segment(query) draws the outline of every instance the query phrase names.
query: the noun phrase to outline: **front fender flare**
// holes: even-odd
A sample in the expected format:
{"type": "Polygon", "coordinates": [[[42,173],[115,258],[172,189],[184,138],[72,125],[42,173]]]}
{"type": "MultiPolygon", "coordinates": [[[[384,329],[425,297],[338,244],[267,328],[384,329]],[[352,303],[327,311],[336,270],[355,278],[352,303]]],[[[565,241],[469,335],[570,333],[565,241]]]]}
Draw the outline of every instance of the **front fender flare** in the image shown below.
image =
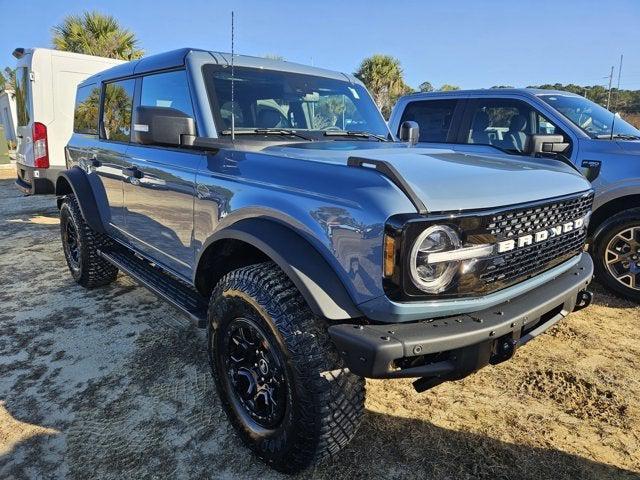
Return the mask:
{"type": "Polygon", "coordinates": [[[82,214],[85,221],[93,230],[103,234],[106,233],[104,226],[91,185],[86,173],[80,168],[76,166],[61,172],[57,177],[55,190],[56,196],[61,196],[66,194],[73,193],[77,199],[82,214]],[[67,184],[71,187],[71,192],[68,191],[67,184]]]}
{"type": "Polygon", "coordinates": [[[205,251],[208,246],[220,240],[230,239],[242,241],[260,250],[280,267],[296,286],[313,312],[315,314],[331,320],[345,320],[363,316],[351,298],[339,277],[318,251],[306,240],[290,228],[274,221],[261,218],[241,220],[213,234],[204,244],[201,252],[205,251]]]}

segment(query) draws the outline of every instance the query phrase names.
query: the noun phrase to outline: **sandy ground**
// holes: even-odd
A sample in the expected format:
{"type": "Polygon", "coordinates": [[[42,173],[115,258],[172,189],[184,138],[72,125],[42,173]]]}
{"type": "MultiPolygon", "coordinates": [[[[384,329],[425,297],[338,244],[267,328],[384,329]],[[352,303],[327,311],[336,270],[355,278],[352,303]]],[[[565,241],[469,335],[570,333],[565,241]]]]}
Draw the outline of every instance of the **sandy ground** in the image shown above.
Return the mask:
{"type": "MultiPolygon", "coordinates": [[[[56,210],[52,198],[22,198],[8,179],[0,182],[0,478],[136,478],[281,478],[252,457],[234,434],[224,416],[208,370],[203,333],[123,274],[112,286],[88,292],[75,284],[68,274],[60,246],[56,210]]],[[[306,473],[302,478],[336,479],[340,478],[531,479],[577,479],[640,478],[640,307],[612,297],[596,286],[597,299],[593,307],[573,315],[544,336],[522,348],[511,362],[486,369],[464,381],[442,385],[422,395],[414,392],[409,381],[368,381],[365,420],[355,440],[334,460],[306,473]]]]}

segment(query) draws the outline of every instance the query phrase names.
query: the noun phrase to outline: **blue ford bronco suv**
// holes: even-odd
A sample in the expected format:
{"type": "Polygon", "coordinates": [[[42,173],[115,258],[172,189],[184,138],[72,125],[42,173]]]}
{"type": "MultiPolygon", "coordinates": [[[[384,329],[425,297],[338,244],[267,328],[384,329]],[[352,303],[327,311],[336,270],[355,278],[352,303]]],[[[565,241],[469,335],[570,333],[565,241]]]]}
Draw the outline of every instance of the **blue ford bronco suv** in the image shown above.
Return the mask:
{"type": "Polygon", "coordinates": [[[403,121],[416,121],[420,128],[420,143],[434,147],[445,147],[456,151],[485,155],[506,152],[515,160],[522,156],[544,156],[572,163],[591,181],[595,192],[593,213],[588,232],[588,245],[594,261],[596,278],[611,290],[627,298],[640,302],[640,131],[618,116],[584,97],[569,92],[537,89],[499,89],[494,89],[412,94],[399,99],[391,115],[389,123],[392,132],[398,132],[403,121]]]}
{"type": "Polygon", "coordinates": [[[297,472],[339,451],[356,432],[364,411],[364,378],[413,378],[418,392],[468,375],[485,366],[510,359],[517,348],[592,300],[587,288],[593,273],[592,260],[583,251],[593,196],[589,182],[567,164],[528,157],[518,161],[415,147],[416,125],[408,121],[397,142],[362,83],[350,75],[279,61],[220,53],[183,48],[120,65],[89,78],[78,87],[75,109],[75,131],[66,149],[67,168],[56,181],[63,249],[71,274],[79,284],[89,289],[111,283],[121,270],[207,329],[209,359],[221,401],[240,437],[263,460],[280,471],[297,472]]]}

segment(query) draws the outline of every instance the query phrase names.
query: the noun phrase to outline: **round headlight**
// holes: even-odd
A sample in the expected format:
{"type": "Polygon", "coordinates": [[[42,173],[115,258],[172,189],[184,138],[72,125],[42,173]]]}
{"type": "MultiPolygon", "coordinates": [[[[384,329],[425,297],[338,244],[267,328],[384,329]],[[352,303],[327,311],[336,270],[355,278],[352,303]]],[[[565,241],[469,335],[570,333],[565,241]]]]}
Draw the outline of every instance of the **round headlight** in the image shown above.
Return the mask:
{"type": "Polygon", "coordinates": [[[441,225],[435,225],[428,228],[419,235],[412,248],[410,259],[410,269],[412,280],[418,288],[428,293],[438,293],[446,289],[453,279],[460,262],[455,261],[428,263],[427,259],[429,254],[454,250],[461,248],[462,244],[458,235],[452,228],[441,225]]]}

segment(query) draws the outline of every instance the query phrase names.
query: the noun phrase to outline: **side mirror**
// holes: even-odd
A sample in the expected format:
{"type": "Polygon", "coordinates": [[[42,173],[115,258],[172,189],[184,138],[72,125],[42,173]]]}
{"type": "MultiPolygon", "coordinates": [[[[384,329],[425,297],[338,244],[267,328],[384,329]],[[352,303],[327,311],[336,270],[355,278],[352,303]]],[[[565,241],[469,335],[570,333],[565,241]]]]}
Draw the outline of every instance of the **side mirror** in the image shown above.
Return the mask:
{"type": "Polygon", "coordinates": [[[167,107],[158,107],[140,106],[136,108],[134,124],[132,131],[132,141],[146,145],[157,144],[161,145],[178,146],[189,144],[196,134],[195,122],[193,118],[184,113],[179,110],[167,107]]]}
{"type": "Polygon", "coordinates": [[[565,142],[563,135],[532,135],[529,139],[529,154],[535,155],[536,154],[547,154],[562,153],[566,151],[569,146],[569,143],[565,142]]]}
{"type": "Polygon", "coordinates": [[[399,132],[399,137],[401,141],[408,142],[412,146],[418,143],[419,139],[419,126],[416,122],[412,121],[406,121],[401,124],[399,132]]]}

